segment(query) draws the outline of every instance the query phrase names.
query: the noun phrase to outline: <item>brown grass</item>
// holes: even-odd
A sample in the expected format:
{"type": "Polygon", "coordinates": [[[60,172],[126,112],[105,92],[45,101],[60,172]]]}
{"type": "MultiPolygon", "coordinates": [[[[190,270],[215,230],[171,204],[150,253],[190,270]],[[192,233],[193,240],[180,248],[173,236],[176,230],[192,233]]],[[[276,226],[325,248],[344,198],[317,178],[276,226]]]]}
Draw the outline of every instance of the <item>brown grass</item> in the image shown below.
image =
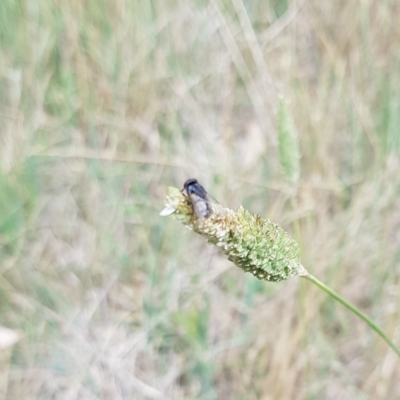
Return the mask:
{"type": "Polygon", "coordinates": [[[240,204],[285,226],[301,244],[304,266],[368,314],[399,344],[400,242],[399,168],[400,62],[400,5],[395,1],[344,2],[282,1],[126,1],[22,2],[3,0],[0,6],[0,113],[0,325],[17,333],[18,343],[4,341],[0,333],[0,398],[10,399],[239,399],[287,400],[318,399],[400,399],[400,365],[394,354],[364,324],[306,282],[294,279],[277,285],[259,282],[234,267],[218,253],[176,222],[159,218],[166,186],[181,186],[187,177],[197,177],[222,204],[234,208],[240,204]],[[284,97],[299,139],[301,174],[295,191],[286,183],[280,167],[277,131],[278,103],[284,97]]]}

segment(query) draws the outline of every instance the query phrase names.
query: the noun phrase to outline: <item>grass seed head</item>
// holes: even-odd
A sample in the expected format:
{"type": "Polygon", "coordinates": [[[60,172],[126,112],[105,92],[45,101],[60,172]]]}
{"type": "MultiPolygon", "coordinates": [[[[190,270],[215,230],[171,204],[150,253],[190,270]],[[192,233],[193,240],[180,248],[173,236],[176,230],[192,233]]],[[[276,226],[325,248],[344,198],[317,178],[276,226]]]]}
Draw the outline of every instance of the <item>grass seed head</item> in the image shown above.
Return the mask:
{"type": "Polygon", "coordinates": [[[296,241],[292,238],[277,224],[249,212],[242,207],[235,211],[212,202],[210,216],[206,218],[198,218],[193,211],[190,198],[176,188],[168,188],[166,205],[160,214],[164,216],[173,215],[189,228],[207,238],[208,242],[221,248],[226,257],[245,272],[249,272],[259,279],[274,282],[285,280],[293,276],[304,276],[308,274],[300,262],[300,250],[296,241]]]}

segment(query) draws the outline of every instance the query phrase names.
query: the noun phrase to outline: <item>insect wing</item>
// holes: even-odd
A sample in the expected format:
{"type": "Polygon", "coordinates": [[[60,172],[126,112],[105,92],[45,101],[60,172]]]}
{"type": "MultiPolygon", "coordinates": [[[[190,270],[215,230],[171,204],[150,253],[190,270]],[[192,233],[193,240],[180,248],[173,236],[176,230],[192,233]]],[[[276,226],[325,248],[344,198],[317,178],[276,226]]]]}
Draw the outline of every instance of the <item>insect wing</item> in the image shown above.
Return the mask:
{"type": "Polygon", "coordinates": [[[198,218],[205,218],[209,217],[211,212],[211,208],[210,203],[207,197],[206,198],[200,197],[196,194],[191,193],[190,197],[194,213],[195,213],[198,218]]]}

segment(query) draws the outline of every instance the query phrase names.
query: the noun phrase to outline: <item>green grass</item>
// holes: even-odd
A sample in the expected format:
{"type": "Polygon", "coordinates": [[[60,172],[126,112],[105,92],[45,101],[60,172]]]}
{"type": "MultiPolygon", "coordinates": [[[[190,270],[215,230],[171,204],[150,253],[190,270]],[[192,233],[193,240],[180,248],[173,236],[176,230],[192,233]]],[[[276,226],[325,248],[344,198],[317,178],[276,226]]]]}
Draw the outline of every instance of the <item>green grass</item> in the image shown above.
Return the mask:
{"type": "Polygon", "coordinates": [[[175,222],[159,217],[167,185],[181,186],[187,177],[197,177],[215,198],[232,209],[243,203],[248,209],[282,224],[302,245],[302,263],[312,273],[365,312],[399,345],[400,182],[399,133],[400,98],[398,6],[396,2],[306,2],[296,11],[294,2],[148,1],[30,2],[1,0],[0,9],[0,325],[21,333],[18,343],[0,350],[0,398],[11,399],[322,399],[400,399],[400,365],[382,341],[361,322],[308,283],[295,278],[277,285],[259,282],[236,269],[210,246],[175,222]],[[279,102],[282,97],[295,133],[301,163],[281,171],[278,134],[286,127],[279,123],[279,102]]]}

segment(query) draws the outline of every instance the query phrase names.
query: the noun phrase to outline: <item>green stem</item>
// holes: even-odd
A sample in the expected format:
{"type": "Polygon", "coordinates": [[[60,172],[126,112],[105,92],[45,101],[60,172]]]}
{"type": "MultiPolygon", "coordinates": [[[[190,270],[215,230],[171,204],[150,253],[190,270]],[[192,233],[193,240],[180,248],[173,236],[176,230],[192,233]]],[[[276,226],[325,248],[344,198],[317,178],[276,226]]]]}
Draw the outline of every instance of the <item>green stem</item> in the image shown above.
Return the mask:
{"type": "Polygon", "coordinates": [[[303,276],[302,277],[307,279],[313,283],[347,308],[363,320],[384,340],[400,358],[400,350],[380,328],[366,315],[357,308],[348,302],[337,293],[331,289],[312,275],[308,274],[303,276]]]}

